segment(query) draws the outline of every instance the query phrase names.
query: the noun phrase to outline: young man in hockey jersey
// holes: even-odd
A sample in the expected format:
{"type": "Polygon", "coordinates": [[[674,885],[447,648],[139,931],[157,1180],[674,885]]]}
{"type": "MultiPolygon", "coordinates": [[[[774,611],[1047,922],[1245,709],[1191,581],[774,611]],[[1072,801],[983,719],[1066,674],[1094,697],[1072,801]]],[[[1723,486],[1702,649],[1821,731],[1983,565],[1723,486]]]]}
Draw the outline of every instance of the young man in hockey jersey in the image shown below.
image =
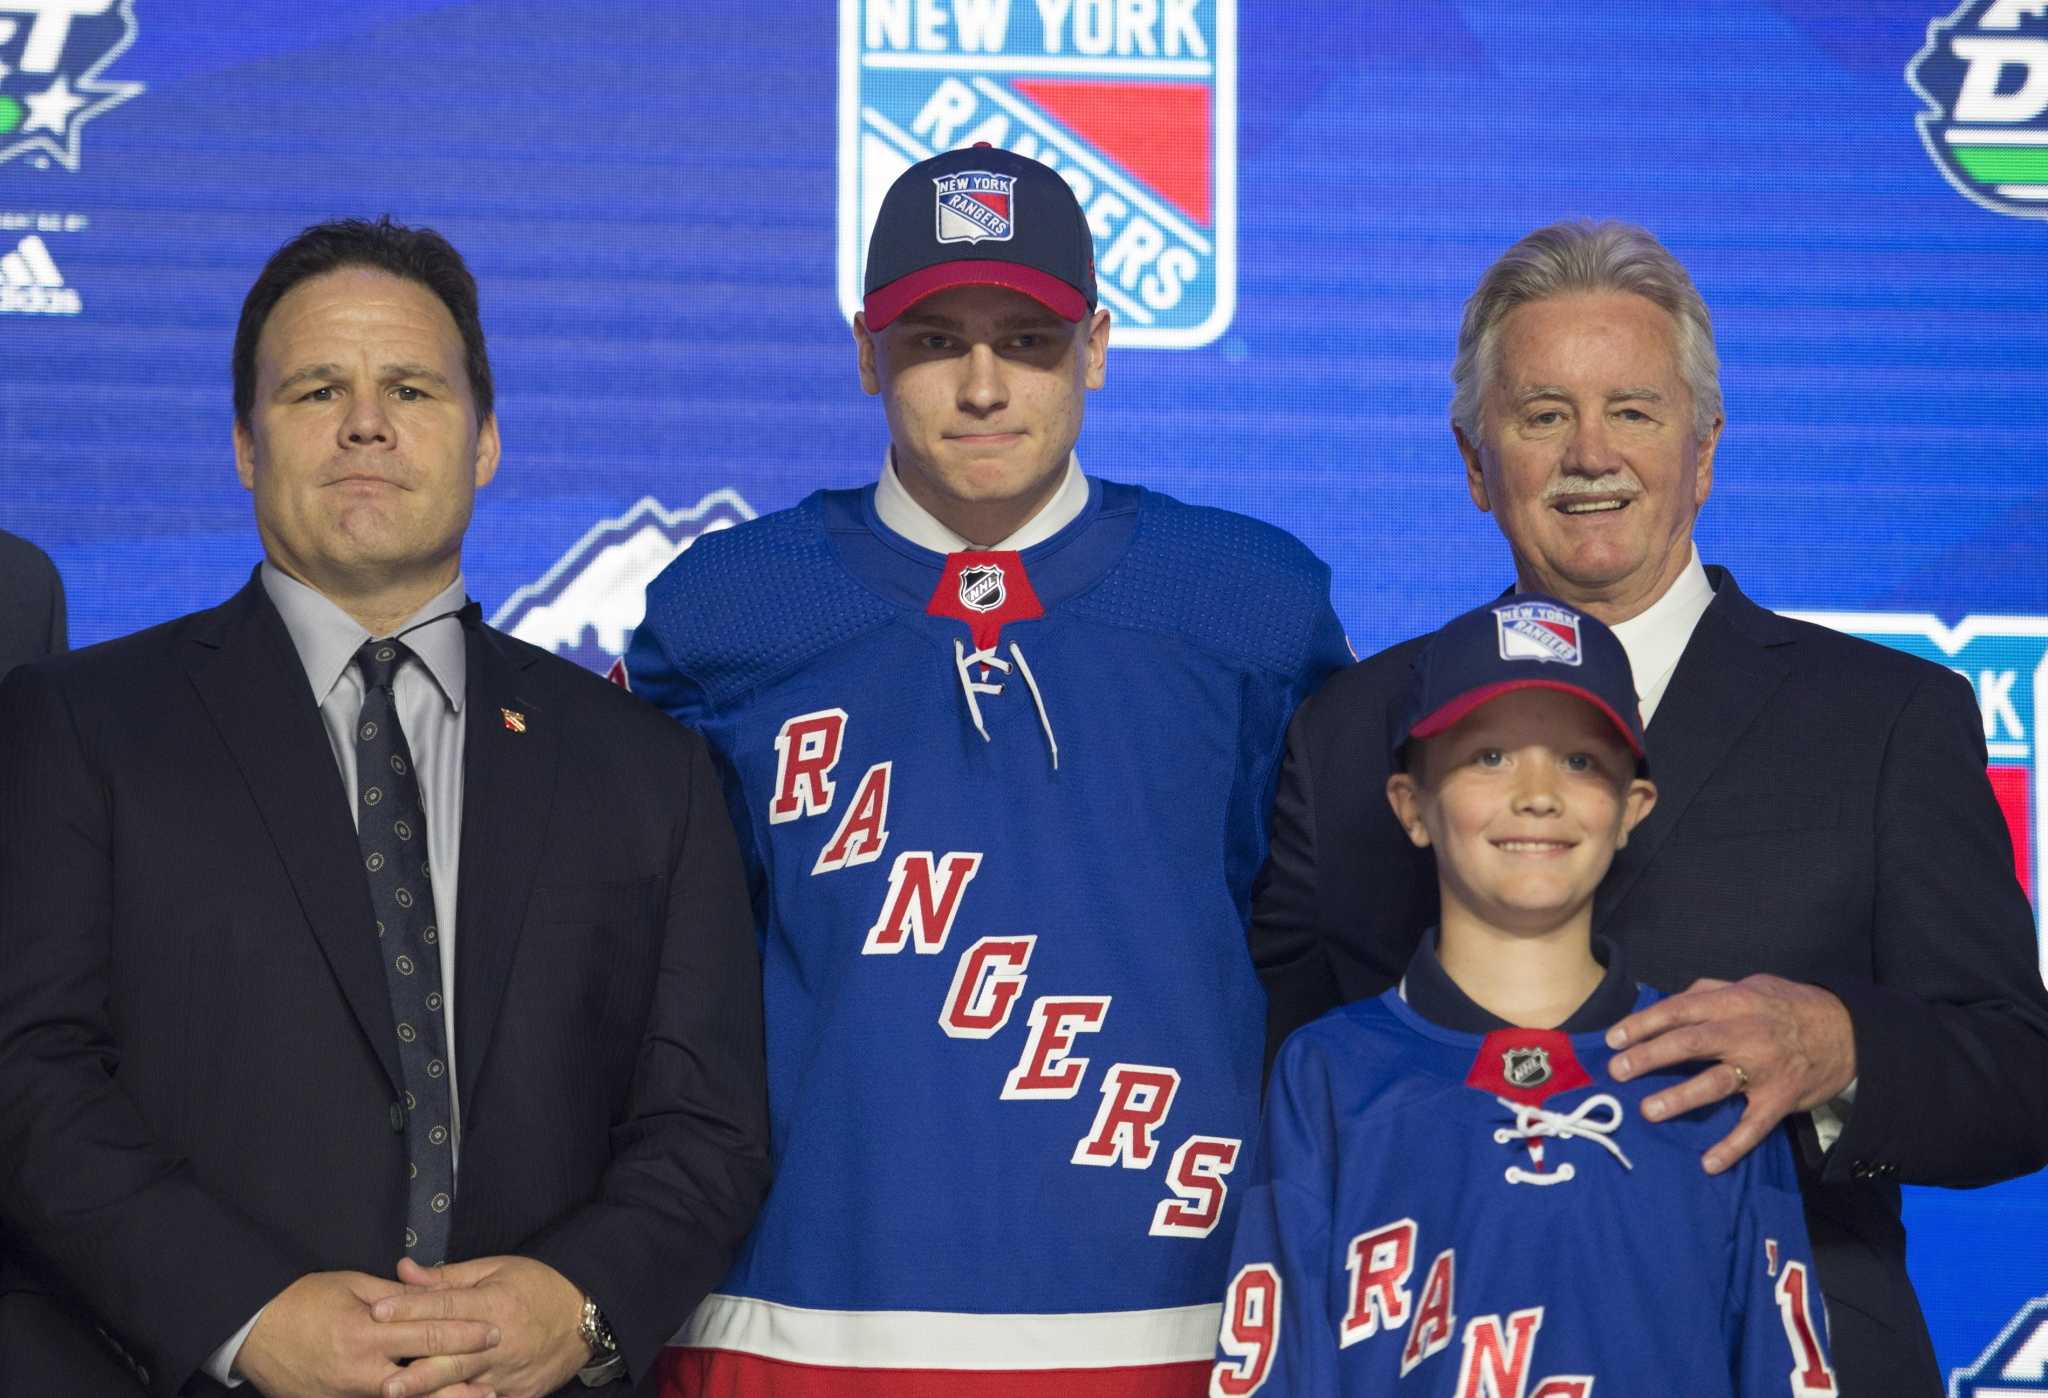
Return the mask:
{"type": "Polygon", "coordinates": [[[1642,1099],[1685,1075],[1676,1069],[1619,1084],[1610,1076],[1603,1030],[1657,996],[1630,980],[1617,947],[1591,935],[1592,896],[1618,849],[1654,803],[1628,657],[1603,623],[1547,597],[1520,593],[1472,611],[1439,631],[1418,660],[1386,794],[1411,840],[1435,852],[1443,916],[1393,990],[1332,1012],[1291,1037],[1276,1060],[1256,1178],[1240,1220],[1212,1394],[1222,1397],[1399,1393],[1464,1398],[1589,1398],[1601,1394],[1818,1398],[1836,1392],[1789,1144],[1782,1132],[1723,1175],[1705,1175],[1698,1159],[1740,1112],[1735,1099],[1651,1128],[1642,1121],[1642,1099]]]}
{"type": "Polygon", "coordinates": [[[816,493],[795,508],[701,539],[657,580],[628,661],[633,688],[704,733],[721,759],[757,898],[766,998],[776,1185],[737,1267],[672,1350],[668,1391],[683,1394],[1192,1398],[1206,1388],[1243,1152],[1256,1125],[1265,1011],[1245,925],[1285,723],[1301,697],[1347,657],[1321,563],[1289,536],[1251,520],[1083,475],[1074,455],[1086,393],[1102,384],[1110,325],[1096,305],[1091,234],[1066,182],[1038,162],[980,146],[914,165],[887,194],[870,242],[864,309],[854,325],[861,385],[883,401],[891,445],[877,485],[816,493]]]}

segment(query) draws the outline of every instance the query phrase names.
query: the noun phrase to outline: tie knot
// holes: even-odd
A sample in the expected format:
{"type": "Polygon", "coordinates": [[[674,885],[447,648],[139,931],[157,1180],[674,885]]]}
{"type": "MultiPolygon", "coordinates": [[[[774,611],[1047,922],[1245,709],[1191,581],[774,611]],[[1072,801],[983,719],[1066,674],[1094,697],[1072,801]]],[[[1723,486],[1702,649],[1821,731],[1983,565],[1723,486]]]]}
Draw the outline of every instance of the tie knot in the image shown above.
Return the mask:
{"type": "Polygon", "coordinates": [[[397,669],[412,652],[403,642],[394,638],[369,640],[356,652],[355,661],[363,676],[367,686],[390,690],[397,669]]]}

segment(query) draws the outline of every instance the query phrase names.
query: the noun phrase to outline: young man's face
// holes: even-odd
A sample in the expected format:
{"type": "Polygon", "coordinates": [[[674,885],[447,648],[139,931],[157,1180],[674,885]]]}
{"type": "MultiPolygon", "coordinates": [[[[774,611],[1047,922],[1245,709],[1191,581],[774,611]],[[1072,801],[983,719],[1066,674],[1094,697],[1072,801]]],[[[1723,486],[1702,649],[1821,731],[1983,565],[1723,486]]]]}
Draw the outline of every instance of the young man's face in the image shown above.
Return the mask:
{"type": "Polygon", "coordinates": [[[1553,690],[1526,688],[1489,701],[1444,733],[1422,741],[1408,773],[1395,773],[1388,782],[1389,801],[1414,844],[1435,849],[1444,897],[1488,926],[1514,931],[1546,932],[1587,906],[1617,851],[1654,804],[1655,790],[1649,781],[1633,777],[1635,758],[1608,718],[1583,699],[1553,690]]]}
{"type": "Polygon", "coordinates": [[[1023,293],[993,286],[965,286],[923,298],[880,332],[869,332],[862,317],[855,324],[862,385],[884,400],[898,478],[914,499],[955,530],[979,543],[978,531],[1022,524],[1056,490],[1081,427],[1084,395],[1104,381],[1109,317],[1100,311],[1079,324],[1068,322],[1023,293]]]}

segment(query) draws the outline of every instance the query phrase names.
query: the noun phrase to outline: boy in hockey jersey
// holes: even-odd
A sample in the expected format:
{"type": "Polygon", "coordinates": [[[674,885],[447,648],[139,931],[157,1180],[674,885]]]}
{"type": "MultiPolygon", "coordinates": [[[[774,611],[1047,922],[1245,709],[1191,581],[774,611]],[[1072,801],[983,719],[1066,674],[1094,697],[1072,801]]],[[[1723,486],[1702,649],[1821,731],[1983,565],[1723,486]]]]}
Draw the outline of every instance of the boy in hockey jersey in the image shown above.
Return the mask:
{"type": "Polygon", "coordinates": [[[1323,565],[1291,537],[1253,520],[1083,475],[1073,454],[1087,393],[1103,383],[1109,322],[1097,305],[1089,225],[1064,179],[1042,164],[987,146],[945,153],[906,170],[879,209],[855,334],[861,385],[882,401],[891,445],[879,479],[698,540],[654,584],[627,662],[634,689],[703,732],[720,760],[754,886],[762,943],[775,1184],[737,1264],[670,1353],[671,1395],[935,1398],[1194,1398],[1206,1389],[1243,1151],[1256,1126],[1266,1011],[1245,926],[1285,726],[1299,699],[1347,657],[1323,565]]]}
{"type": "Polygon", "coordinates": [[[1615,1083],[1603,1030],[1656,995],[1630,981],[1617,946],[1591,934],[1593,896],[1616,851],[1654,803],[1633,681],[1622,645],[1600,621],[1546,597],[1522,593],[1449,622],[1424,649],[1397,733],[1387,795],[1410,839],[1436,853],[1443,914],[1394,990],[1333,1012],[1290,1037],[1274,1067],[1260,1156],[1239,1224],[1212,1395],[1401,1394],[1468,1398],[1552,1398],[1681,1393],[1688,1398],[1835,1393],[1789,1144],[1782,1132],[1724,1175],[1704,1175],[1698,1158],[1740,1112],[1739,1098],[1646,1130],[1638,1104],[1682,1073],[1615,1083]]]}

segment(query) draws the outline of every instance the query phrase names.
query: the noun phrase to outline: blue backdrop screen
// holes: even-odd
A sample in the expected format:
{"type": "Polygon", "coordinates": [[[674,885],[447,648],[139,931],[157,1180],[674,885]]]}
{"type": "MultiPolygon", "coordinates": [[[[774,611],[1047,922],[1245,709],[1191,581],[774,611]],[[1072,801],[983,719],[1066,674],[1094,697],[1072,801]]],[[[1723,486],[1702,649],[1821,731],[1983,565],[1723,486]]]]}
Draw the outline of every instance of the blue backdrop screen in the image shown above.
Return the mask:
{"type": "MultiPolygon", "coordinates": [[[[220,601],[259,556],[230,449],[229,345],[241,295],[271,249],[312,220],[384,212],[445,231],[478,272],[497,379],[506,464],[481,498],[464,563],[472,591],[503,626],[602,668],[638,618],[638,586],[693,535],[876,474],[887,442],[880,413],[859,391],[849,327],[867,218],[890,178],[927,151],[987,138],[1056,163],[1089,208],[1115,330],[1107,388],[1091,400],[1081,451],[1086,469],[1275,521],[1333,564],[1338,608],[1360,654],[1430,627],[1510,580],[1505,547],[1467,497],[1445,410],[1459,308],[1481,271],[1516,236],[1565,215],[1615,216],[1648,225],[1688,264],[1715,314],[1729,418],[1698,540],[1756,598],[1951,664],[1978,687],[1993,772],[2031,895],[2043,881],[2038,705],[2048,680],[2048,381],[2048,16],[2018,0],[1733,0],[1715,5],[1451,3],[1237,6],[1233,0],[614,0],[386,0],[375,6],[104,0],[0,0],[0,523],[44,546],[64,571],[79,645],[220,601]]],[[[1945,1367],[1966,1366],[2047,1279],[2048,1179],[1968,1193],[1911,1191],[1912,1262],[1945,1367]]]]}

